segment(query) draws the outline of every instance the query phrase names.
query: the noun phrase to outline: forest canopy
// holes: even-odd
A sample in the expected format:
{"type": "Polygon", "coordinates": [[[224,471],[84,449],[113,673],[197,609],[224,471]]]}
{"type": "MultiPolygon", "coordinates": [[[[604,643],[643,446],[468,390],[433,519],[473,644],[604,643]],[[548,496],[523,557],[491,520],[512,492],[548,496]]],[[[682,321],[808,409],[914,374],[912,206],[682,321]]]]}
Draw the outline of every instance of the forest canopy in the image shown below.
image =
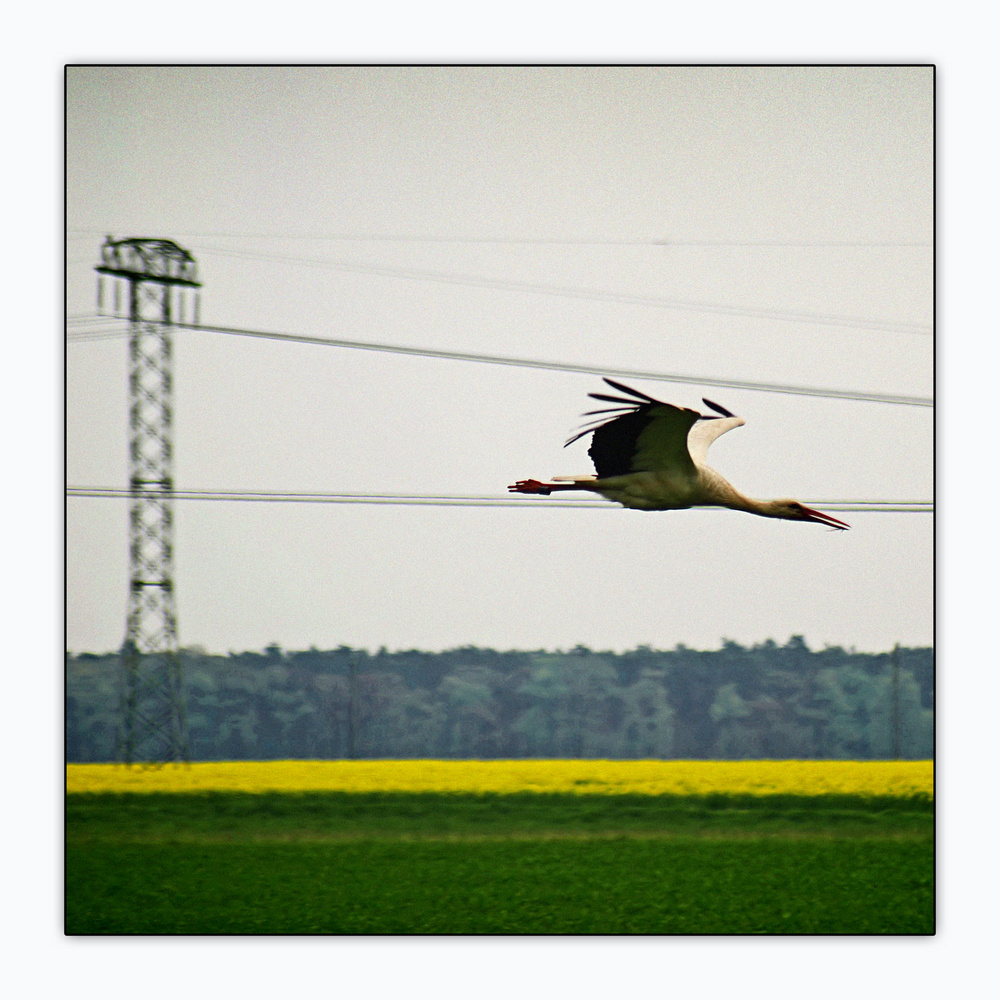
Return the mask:
{"type": "MultiPolygon", "coordinates": [[[[597,652],[581,645],[566,652],[493,650],[469,646],[441,652],[338,649],[287,651],[274,644],[263,651],[212,655],[196,648],[181,649],[191,760],[234,760],[375,758],[840,759],[930,758],[933,750],[933,649],[901,647],[886,653],[860,653],[833,646],[811,651],[801,636],[794,636],[783,646],[770,640],[748,648],[727,640],[718,651],[699,651],[680,645],[666,652],[643,646],[623,653],[597,652]]],[[[118,653],[66,655],[66,747],[69,762],[113,761],[116,753],[121,664],[118,653]]]]}

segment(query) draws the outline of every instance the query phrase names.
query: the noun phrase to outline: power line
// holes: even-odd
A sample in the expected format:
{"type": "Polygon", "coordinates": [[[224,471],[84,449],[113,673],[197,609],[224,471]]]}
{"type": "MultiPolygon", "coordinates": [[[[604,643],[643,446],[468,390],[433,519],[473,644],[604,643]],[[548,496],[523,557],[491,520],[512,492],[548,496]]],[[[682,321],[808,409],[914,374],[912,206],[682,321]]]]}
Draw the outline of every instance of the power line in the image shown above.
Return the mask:
{"type": "Polygon", "coordinates": [[[128,335],[128,328],[108,323],[104,325],[97,325],[84,329],[76,329],[71,332],[67,332],[66,339],[68,343],[88,342],[92,341],[116,339],[122,338],[128,335]]]}
{"type": "MultiPolygon", "coordinates": [[[[933,406],[933,400],[926,397],[905,396],[731,379],[714,379],[698,375],[651,372],[642,370],[580,365],[570,363],[424,348],[378,343],[316,337],[309,335],[226,327],[215,325],[174,323],[175,328],[298,343],[480,363],[485,363],[568,372],[633,378],[689,384],[696,384],[755,391],[904,405],[933,406]]],[[[114,329],[68,333],[67,339],[73,342],[103,339],[126,335],[127,330],[123,328],[115,333],[114,329]]]]}
{"type": "MultiPolygon", "coordinates": [[[[806,248],[933,248],[933,241],[909,240],[818,240],[740,239],[736,240],[673,238],[669,237],[645,238],[549,237],[456,236],[372,233],[312,233],[284,234],[253,232],[188,231],[177,233],[179,237],[301,241],[312,242],[379,242],[404,243],[527,245],[657,247],[773,247],[806,248]]],[[[104,231],[75,229],[69,229],[66,236],[72,240],[104,235],[104,231]]]]}
{"type": "Polygon", "coordinates": [[[310,344],[454,360],[598,375],[641,379],[779,393],[915,406],[933,406],[933,400],[928,398],[871,393],[730,379],[714,379],[696,375],[659,373],[632,369],[624,369],[466,352],[460,352],[377,343],[313,337],[304,335],[249,330],[211,325],[176,324],[179,328],[310,344]]]}
{"type": "Polygon", "coordinates": [[[343,261],[202,247],[199,252],[243,259],[289,262],[376,276],[486,288],[496,290],[522,292],[684,311],[799,323],[851,327],[861,329],[921,335],[931,335],[931,325],[919,323],[886,321],[826,314],[746,307],[564,286],[391,266],[362,262],[343,261]]]}
{"type": "MultiPolygon", "coordinates": [[[[569,507],[602,509],[619,509],[605,500],[550,500],[543,498],[514,498],[491,495],[305,492],[230,490],[142,490],[142,497],[160,497],[181,500],[292,503],[336,503],[488,507],[507,506],[529,508],[569,507]]],[[[931,513],[935,507],[931,501],[805,500],[808,505],[827,510],[888,513],[931,513]]],[[[83,498],[128,499],[136,495],[133,490],[102,487],[69,486],[66,490],[67,497],[83,498]]]]}
{"type": "Polygon", "coordinates": [[[103,326],[111,326],[126,333],[128,321],[125,317],[93,313],[89,314],[67,315],[64,322],[71,332],[86,332],[86,327],[103,326]]]}
{"type": "MultiPolygon", "coordinates": [[[[175,328],[288,342],[435,358],[567,372],[631,378],[797,395],[913,406],[933,406],[932,398],[861,392],[775,383],[755,382],[731,379],[715,379],[697,375],[660,373],[640,370],[581,365],[571,363],[404,346],[380,343],[316,337],[308,335],[225,327],[219,325],[174,323],[175,328]]],[[[67,334],[67,340],[74,342],[103,339],[127,334],[127,329],[122,328],[120,332],[104,331],[80,331],[67,334]]]]}

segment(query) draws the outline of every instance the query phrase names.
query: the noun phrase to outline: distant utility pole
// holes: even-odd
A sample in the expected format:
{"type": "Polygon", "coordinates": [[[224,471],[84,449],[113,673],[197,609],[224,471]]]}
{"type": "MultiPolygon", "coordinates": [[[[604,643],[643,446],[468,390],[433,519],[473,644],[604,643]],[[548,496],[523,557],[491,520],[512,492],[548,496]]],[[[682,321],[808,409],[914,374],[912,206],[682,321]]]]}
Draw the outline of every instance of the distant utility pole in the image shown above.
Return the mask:
{"type": "Polygon", "coordinates": [[[170,240],[141,238],[113,240],[109,235],[101,250],[98,285],[98,312],[104,312],[105,277],[112,279],[115,314],[121,315],[121,290],[127,289],[129,332],[130,439],[130,575],[126,635],[122,650],[121,716],[119,721],[118,756],[123,763],[157,763],[188,760],[188,743],[181,665],[179,657],[173,573],[172,448],[172,322],[185,319],[185,295],[195,297],[193,321],[198,322],[197,269],[193,256],[170,240]]]}
{"type": "Polygon", "coordinates": [[[892,651],[892,756],[894,760],[900,759],[901,740],[899,674],[899,645],[897,641],[892,651]]]}
{"type": "Polygon", "coordinates": [[[355,657],[352,653],[350,658],[349,669],[348,727],[348,758],[354,760],[357,756],[356,737],[357,739],[356,724],[357,678],[355,657]]]}

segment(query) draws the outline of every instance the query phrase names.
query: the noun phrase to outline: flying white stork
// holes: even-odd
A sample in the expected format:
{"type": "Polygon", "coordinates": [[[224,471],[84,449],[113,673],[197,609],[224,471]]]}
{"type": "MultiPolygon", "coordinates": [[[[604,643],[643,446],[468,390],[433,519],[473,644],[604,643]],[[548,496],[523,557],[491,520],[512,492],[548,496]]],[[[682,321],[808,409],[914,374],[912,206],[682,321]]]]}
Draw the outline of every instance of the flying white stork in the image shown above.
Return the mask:
{"type": "Polygon", "coordinates": [[[840,530],[850,527],[846,523],[791,499],[756,500],[743,495],[704,461],[708,448],[720,435],[746,422],[707,398],[702,401],[718,415],[703,415],[694,410],[660,402],[643,393],[606,378],[604,382],[631,399],[590,392],[589,397],[616,405],[609,408],[590,411],[584,416],[619,414],[591,422],[566,442],[566,446],[589,433],[594,434],[588,451],[598,474],[554,478],[555,482],[543,483],[533,479],[519,481],[508,488],[515,493],[550,495],[553,491],[588,490],[630,508],[642,510],[669,510],[703,506],[719,506],[774,518],[821,523],[840,530]]]}

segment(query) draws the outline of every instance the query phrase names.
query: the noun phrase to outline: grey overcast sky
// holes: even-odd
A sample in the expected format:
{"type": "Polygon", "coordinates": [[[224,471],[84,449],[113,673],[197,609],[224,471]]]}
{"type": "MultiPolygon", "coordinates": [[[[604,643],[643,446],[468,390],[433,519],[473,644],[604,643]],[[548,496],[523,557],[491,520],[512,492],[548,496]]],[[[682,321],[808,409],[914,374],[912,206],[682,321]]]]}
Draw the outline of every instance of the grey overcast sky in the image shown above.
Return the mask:
{"type": "MultiPolygon", "coordinates": [[[[228,327],[691,376],[687,383],[624,379],[656,397],[692,407],[711,397],[748,421],[713,446],[709,462],[748,495],[819,501],[931,501],[933,494],[933,409],[706,385],[702,379],[781,384],[925,398],[933,396],[933,72],[929,67],[165,68],[76,66],[67,70],[67,307],[72,338],[67,349],[67,485],[123,488],[127,481],[126,340],[93,321],[98,253],[105,234],[172,238],[193,253],[201,270],[201,321],[228,327]]],[[[804,635],[807,642],[875,650],[933,642],[932,514],[845,512],[849,533],[714,510],[647,513],[618,509],[535,508],[531,509],[177,501],[175,563],[180,642],[218,652],[264,647],[448,648],[464,644],[511,648],[714,647],[804,635]]],[[[599,376],[263,340],[203,331],[178,331],[175,343],[175,480],[179,489],[503,496],[514,479],[593,471],[584,441],[562,450],[599,376]]],[[[123,638],[127,587],[127,500],[70,498],[67,508],[67,646],[74,651],[116,650],[123,638]]]]}

